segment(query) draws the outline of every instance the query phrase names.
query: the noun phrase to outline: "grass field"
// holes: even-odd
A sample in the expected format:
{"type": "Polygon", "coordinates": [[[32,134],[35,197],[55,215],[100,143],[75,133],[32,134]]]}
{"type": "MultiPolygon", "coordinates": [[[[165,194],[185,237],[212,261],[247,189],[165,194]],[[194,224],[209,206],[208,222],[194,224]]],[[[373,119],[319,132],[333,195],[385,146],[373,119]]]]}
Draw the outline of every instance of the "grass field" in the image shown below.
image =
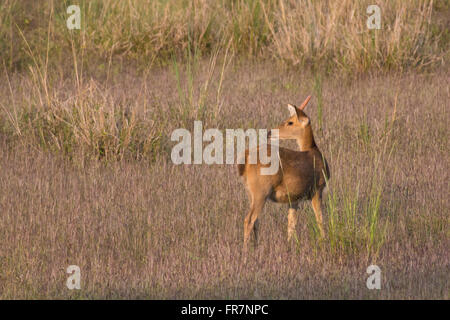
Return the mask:
{"type": "MultiPolygon", "coordinates": [[[[444,1],[381,1],[383,29],[365,30],[366,3],[319,1],[311,3],[290,1],[151,1],[82,1],[82,30],[69,32],[65,26],[65,3],[53,1],[5,1],[0,4],[0,243],[0,299],[96,299],[100,298],[141,299],[237,298],[312,299],[449,299],[450,236],[449,231],[449,134],[448,3],[444,1]],[[203,121],[203,128],[273,128],[288,116],[287,103],[300,103],[310,93],[313,97],[305,112],[311,117],[316,142],[332,167],[325,213],[326,238],[320,239],[310,203],[300,207],[296,242],[287,244],[287,207],[268,202],[262,214],[259,247],[251,249],[245,262],[242,256],[243,220],[250,204],[234,165],[176,165],[172,164],[170,133],[178,127],[192,130],[194,119],[203,121]],[[368,290],[366,268],[373,263],[381,267],[381,290],[368,290]],[[66,285],[68,265],[78,265],[81,270],[81,290],[69,290],[66,285]]],[[[295,144],[283,141],[282,145],[295,148],[295,144]]]]}

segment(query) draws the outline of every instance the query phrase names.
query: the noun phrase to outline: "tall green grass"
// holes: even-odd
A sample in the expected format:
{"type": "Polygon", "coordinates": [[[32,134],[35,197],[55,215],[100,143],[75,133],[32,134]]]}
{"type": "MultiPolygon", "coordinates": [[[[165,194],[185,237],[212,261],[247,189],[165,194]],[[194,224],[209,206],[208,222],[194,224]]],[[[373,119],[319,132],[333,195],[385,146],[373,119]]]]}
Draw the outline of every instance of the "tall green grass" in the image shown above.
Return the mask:
{"type": "MultiPolygon", "coordinates": [[[[138,102],[125,103],[113,101],[113,90],[108,90],[110,74],[113,70],[110,64],[103,73],[107,80],[103,83],[85,75],[87,48],[77,46],[76,35],[71,34],[69,41],[71,48],[70,60],[72,67],[70,75],[60,75],[50,64],[51,49],[48,45],[45,53],[41,54],[38,48],[32,46],[24,33],[19,29],[19,34],[25,46],[26,55],[29,60],[27,75],[27,87],[31,90],[21,97],[17,96],[20,90],[11,88],[10,77],[15,74],[9,71],[4,62],[2,73],[9,84],[10,105],[1,103],[0,124],[0,133],[6,133],[6,136],[31,146],[44,150],[62,154],[72,159],[82,160],[88,158],[107,160],[120,160],[124,158],[142,158],[155,159],[158,154],[167,150],[167,137],[174,127],[190,127],[195,119],[217,124],[223,102],[221,95],[224,76],[232,57],[230,50],[231,42],[218,44],[213,50],[208,63],[203,63],[197,47],[191,50],[190,45],[185,49],[183,58],[172,55],[172,70],[177,85],[178,103],[171,104],[169,113],[161,112],[156,100],[153,105],[137,106],[138,102]],[[65,82],[70,88],[62,88],[65,82]],[[15,106],[18,100],[21,107],[15,106]]],[[[137,85],[145,87],[145,82],[137,85]]],[[[47,33],[47,42],[51,40],[47,33]]]]}
{"type": "Polygon", "coordinates": [[[382,225],[379,220],[381,198],[383,190],[381,182],[372,186],[367,194],[360,194],[359,184],[355,185],[353,190],[348,190],[349,186],[344,189],[333,190],[325,200],[328,216],[328,239],[329,245],[328,249],[335,254],[342,255],[352,255],[364,252],[367,259],[376,259],[381,248],[385,241],[386,231],[389,224],[387,219],[382,225]]]}
{"type": "Polygon", "coordinates": [[[71,159],[83,160],[90,158],[109,160],[120,160],[124,158],[154,158],[161,150],[162,127],[164,123],[164,117],[159,117],[159,121],[155,121],[156,115],[150,118],[143,119],[136,116],[137,108],[132,108],[123,104],[115,105],[110,91],[105,91],[107,84],[102,84],[92,79],[84,79],[82,69],[77,66],[82,62],[84,51],[73,48],[72,56],[73,72],[71,76],[64,79],[54,72],[49,71],[48,58],[49,50],[43,58],[29,44],[25,36],[21,33],[27,48],[27,54],[31,62],[28,68],[28,76],[25,81],[27,89],[12,88],[10,80],[10,75],[6,67],[3,68],[4,77],[8,82],[10,96],[8,100],[11,105],[0,103],[3,112],[0,118],[0,133],[4,133],[10,139],[15,140],[30,147],[61,154],[71,159]],[[64,83],[70,83],[70,88],[64,87],[64,83]]]}
{"type": "Polygon", "coordinates": [[[382,28],[378,30],[368,30],[366,26],[366,9],[371,1],[340,1],[246,0],[188,1],[120,0],[36,1],[5,0],[0,5],[0,57],[10,69],[24,69],[30,61],[25,51],[26,46],[19,34],[21,30],[29,44],[39,54],[45,54],[49,48],[49,60],[54,64],[64,64],[66,54],[72,50],[72,45],[84,48],[91,63],[118,58],[137,62],[139,66],[170,65],[173,55],[189,60],[185,53],[186,49],[200,56],[211,56],[219,43],[231,43],[231,48],[238,56],[268,58],[290,65],[304,66],[326,71],[363,72],[374,69],[382,70],[420,68],[441,64],[448,53],[448,6],[431,0],[391,1],[380,1],[382,28]],[[67,18],[66,9],[69,4],[80,4],[82,13],[82,29],[71,31],[67,30],[65,22],[67,18]]]}
{"type": "Polygon", "coordinates": [[[227,46],[220,44],[215,48],[207,64],[206,77],[200,79],[199,75],[206,73],[201,68],[202,62],[197,50],[192,54],[189,45],[185,52],[186,60],[184,64],[178,61],[174,55],[173,59],[172,68],[176,80],[179,103],[179,107],[174,114],[181,115],[181,123],[186,127],[191,125],[194,120],[198,120],[210,122],[217,120],[223,103],[221,98],[222,86],[226,70],[233,57],[229,53],[231,41],[227,46]],[[207,98],[214,95],[214,104],[207,105],[207,98]],[[222,58],[219,62],[219,54],[222,58]],[[216,65],[221,62],[220,66],[216,65]]]}

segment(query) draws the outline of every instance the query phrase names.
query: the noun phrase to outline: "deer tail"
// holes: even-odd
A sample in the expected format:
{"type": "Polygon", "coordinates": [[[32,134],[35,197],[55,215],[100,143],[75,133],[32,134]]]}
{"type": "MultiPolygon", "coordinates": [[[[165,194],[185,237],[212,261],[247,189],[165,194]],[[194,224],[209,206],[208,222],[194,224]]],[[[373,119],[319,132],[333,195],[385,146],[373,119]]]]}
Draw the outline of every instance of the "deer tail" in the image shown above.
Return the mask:
{"type": "Polygon", "coordinates": [[[245,164],[238,164],[237,167],[238,168],[238,172],[239,176],[243,176],[245,172],[245,164]]]}

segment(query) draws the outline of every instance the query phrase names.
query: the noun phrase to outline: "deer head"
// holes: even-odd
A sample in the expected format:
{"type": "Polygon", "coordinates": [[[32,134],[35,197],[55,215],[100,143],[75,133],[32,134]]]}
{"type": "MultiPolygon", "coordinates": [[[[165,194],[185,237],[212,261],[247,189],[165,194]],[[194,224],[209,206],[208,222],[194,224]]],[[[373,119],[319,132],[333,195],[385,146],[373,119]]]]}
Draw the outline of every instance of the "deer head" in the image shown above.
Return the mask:
{"type": "Polygon", "coordinates": [[[301,150],[306,150],[311,148],[315,146],[312,131],[310,120],[308,116],[303,111],[312,96],[308,96],[302,104],[298,107],[288,104],[288,108],[290,113],[290,117],[284,121],[281,125],[276,128],[278,131],[278,135],[274,136],[276,131],[269,131],[268,136],[269,138],[274,139],[284,140],[289,139],[295,139],[297,142],[301,150]]]}

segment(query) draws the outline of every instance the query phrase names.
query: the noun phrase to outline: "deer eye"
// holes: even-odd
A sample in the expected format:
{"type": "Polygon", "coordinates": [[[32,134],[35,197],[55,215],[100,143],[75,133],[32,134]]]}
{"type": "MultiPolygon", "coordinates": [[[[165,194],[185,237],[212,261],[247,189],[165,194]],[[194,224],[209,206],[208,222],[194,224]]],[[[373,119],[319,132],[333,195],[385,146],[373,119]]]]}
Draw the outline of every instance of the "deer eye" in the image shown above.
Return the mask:
{"type": "Polygon", "coordinates": [[[289,123],[288,121],[288,125],[293,125],[293,122],[291,120],[289,123]]]}

